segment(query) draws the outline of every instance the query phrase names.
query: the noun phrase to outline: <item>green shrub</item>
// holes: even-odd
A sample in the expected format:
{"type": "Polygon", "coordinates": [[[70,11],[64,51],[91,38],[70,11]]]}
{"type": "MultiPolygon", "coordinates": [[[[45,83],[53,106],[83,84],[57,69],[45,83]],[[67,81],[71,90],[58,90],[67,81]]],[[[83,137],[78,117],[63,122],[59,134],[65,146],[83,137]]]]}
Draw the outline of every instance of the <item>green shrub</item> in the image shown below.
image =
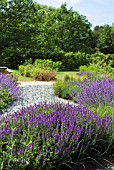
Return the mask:
{"type": "Polygon", "coordinates": [[[57,96],[62,97],[62,94],[61,96],[63,89],[64,89],[66,85],[63,80],[60,80],[56,81],[56,82],[53,87],[54,87],[54,91],[55,95],[59,95],[57,96]]]}
{"type": "Polygon", "coordinates": [[[56,80],[56,72],[53,70],[49,71],[51,70],[43,70],[41,73],[41,81],[52,81],[56,80]]]}
{"type": "Polygon", "coordinates": [[[42,81],[52,81],[56,80],[56,71],[52,70],[48,70],[38,69],[34,69],[33,72],[33,76],[35,80],[42,81]]]}
{"type": "Polygon", "coordinates": [[[73,71],[78,70],[81,65],[89,65],[91,62],[91,58],[90,60],[91,56],[88,54],[87,54],[79,52],[75,53],[71,52],[67,52],[69,53],[66,53],[64,57],[61,61],[62,61],[62,64],[63,70],[68,70],[73,71]]]}
{"type": "Polygon", "coordinates": [[[96,72],[98,70],[97,65],[93,64],[88,65],[90,66],[82,65],[80,66],[79,69],[80,72],[94,72],[95,71],[96,72]]]}
{"type": "Polygon", "coordinates": [[[24,65],[20,65],[19,67],[19,71],[21,75],[24,75],[25,66],[24,65]]]}
{"type": "Polygon", "coordinates": [[[0,113],[2,113],[5,106],[7,106],[9,99],[9,94],[7,90],[5,89],[1,90],[0,88],[0,113]]]}
{"type": "Polygon", "coordinates": [[[73,75],[65,74],[63,78],[64,83],[65,82],[78,81],[83,81],[85,78],[85,76],[80,77],[76,75],[73,75]]]}
{"type": "Polygon", "coordinates": [[[73,86],[73,85],[66,84],[66,85],[62,91],[61,89],[61,97],[64,99],[70,99],[68,100],[72,99],[70,95],[70,91],[72,90],[73,86]]]}
{"type": "Polygon", "coordinates": [[[69,74],[65,74],[63,79],[65,80],[63,81],[68,81],[72,78],[71,77],[69,74]]]}
{"type": "Polygon", "coordinates": [[[104,73],[111,73],[112,71],[113,66],[114,68],[114,55],[110,54],[105,55],[105,54],[99,52],[99,53],[92,54],[92,64],[93,62],[96,66],[99,72],[104,73]]]}
{"type": "Polygon", "coordinates": [[[49,70],[56,70],[56,71],[60,70],[61,64],[63,64],[59,61],[55,62],[50,59],[46,59],[42,60],[43,59],[37,59],[36,61],[35,59],[34,65],[39,68],[49,70]]]}
{"type": "Polygon", "coordinates": [[[39,78],[41,74],[42,70],[37,68],[34,68],[32,72],[32,76],[33,76],[35,80],[39,79],[39,78]]]}
{"type": "Polygon", "coordinates": [[[81,65],[79,68],[80,73],[81,72],[85,72],[89,70],[88,69],[86,65],[81,66],[83,65],[81,65]]]}
{"type": "Polygon", "coordinates": [[[29,58],[27,61],[26,59],[24,65],[31,65],[33,62],[32,58],[29,58]]]}
{"type": "Polygon", "coordinates": [[[87,67],[87,71],[90,72],[97,72],[98,70],[98,69],[97,65],[93,64],[91,64],[87,67]]]}
{"type": "Polygon", "coordinates": [[[30,63],[29,65],[24,66],[24,75],[27,77],[32,77],[32,71],[33,67],[30,63]]]}

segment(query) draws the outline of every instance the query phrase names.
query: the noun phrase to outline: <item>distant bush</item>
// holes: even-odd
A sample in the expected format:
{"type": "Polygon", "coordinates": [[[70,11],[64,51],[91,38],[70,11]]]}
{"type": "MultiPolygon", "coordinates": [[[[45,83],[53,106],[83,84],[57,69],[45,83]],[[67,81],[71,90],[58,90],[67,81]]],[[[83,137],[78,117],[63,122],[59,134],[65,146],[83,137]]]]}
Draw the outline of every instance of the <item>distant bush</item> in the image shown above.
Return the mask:
{"type": "Polygon", "coordinates": [[[79,52],[78,53],[68,52],[70,53],[66,53],[64,57],[61,61],[62,61],[62,64],[63,70],[69,70],[73,71],[78,70],[81,65],[89,65],[91,62],[90,55],[88,54],[83,53],[79,52]]]}
{"type": "MultiPolygon", "coordinates": [[[[106,63],[106,67],[110,62],[110,66],[114,68],[114,54],[108,54],[106,55],[100,52],[97,52],[93,54],[88,54],[80,52],[75,53],[71,52],[64,53],[66,52],[59,50],[61,51],[57,51],[56,56],[54,52],[54,56],[56,57],[53,57],[53,53],[52,52],[51,56],[47,56],[47,58],[43,59],[36,59],[34,63],[34,65],[38,67],[38,68],[50,70],[54,69],[54,70],[58,71],[62,70],[71,71],[78,71],[80,66],[84,66],[91,67],[89,70],[93,69],[91,63],[94,63],[94,71],[96,66],[97,68],[98,69],[100,69],[99,65],[98,68],[96,64],[101,62],[99,61],[104,61],[106,63]]],[[[32,59],[30,58],[29,60],[25,61],[24,65],[27,65],[33,63],[32,59]]],[[[83,70],[83,71],[87,71],[88,70],[83,70]]],[[[101,63],[102,66],[102,62],[101,63]]]]}
{"type": "Polygon", "coordinates": [[[41,81],[51,81],[56,80],[56,70],[60,70],[59,69],[61,65],[61,62],[54,62],[50,60],[44,60],[38,59],[33,63],[35,64],[21,65],[19,66],[19,70],[22,76],[23,75],[27,77],[31,77],[36,80],[41,81]]]}
{"type": "Polygon", "coordinates": [[[52,81],[56,80],[56,71],[52,70],[45,70],[41,69],[43,70],[36,69],[34,70],[33,71],[34,79],[40,81],[52,81]]]}
{"type": "Polygon", "coordinates": [[[86,65],[81,66],[83,65],[81,65],[79,68],[80,73],[81,72],[85,72],[89,70],[88,69],[86,65]]]}
{"type": "Polygon", "coordinates": [[[90,66],[83,65],[82,67],[82,64],[79,68],[79,71],[82,72],[94,72],[98,71],[97,65],[93,64],[88,65],[90,66]]]}
{"type": "Polygon", "coordinates": [[[25,66],[24,65],[20,65],[19,67],[19,71],[21,75],[24,75],[25,66]]]}
{"type": "Polygon", "coordinates": [[[24,66],[24,76],[28,77],[32,77],[32,71],[34,68],[32,64],[27,64],[29,65],[24,66]]]}
{"type": "Polygon", "coordinates": [[[102,74],[107,73],[112,73],[114,66],[114,55],[113,54],[109,54],[105,55],[105,54],[98,52],[100,53],[96,53],[91,55],[92,59],[92,63],[96,66],[98,72],[101,72],[102,74]]]}
{"type": "Polygon", "coordinates": [[[84,70],[80,70],[81,71],[88,71],[89,70],[96,71],[101,68],[99,67],[100,65],[103,66],[104,64],[104,68],[110,65],[110,66],[114,68],[114,54],[109,54],[105,55],[105,54],[99,52],[98,54],[98,52],[93,54],[87,54],[79,52],[75,53],[71,52],[68,52],[63,55],[61,59],[62,63],[61,69],[63,70],[67,70],[74,71],[79,70],[79,69],[81,65],[85,67],[84,70]],[[100,63],[98,67],[97,68],[97,63],[100,63]],[[86,66],[89,68],[86,70],[86,66]]]}
{"type": "Polygon", "coordinates": [[[46,70],[44,69],[49,70],[56,70],[56,71],[60,70],[61,64],[63,64],[59,61],[55,62],[50,59],[46,59],[42,60],[43,59],[39,59],[35,60],[34,64],[36,67],[46,70]]]}

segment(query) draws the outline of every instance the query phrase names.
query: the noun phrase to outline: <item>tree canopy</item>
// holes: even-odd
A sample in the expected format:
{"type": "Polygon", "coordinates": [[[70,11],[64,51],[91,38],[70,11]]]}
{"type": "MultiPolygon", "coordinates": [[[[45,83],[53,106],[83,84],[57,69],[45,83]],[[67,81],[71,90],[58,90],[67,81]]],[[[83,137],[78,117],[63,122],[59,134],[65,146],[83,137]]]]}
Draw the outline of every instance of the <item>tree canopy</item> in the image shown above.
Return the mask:
{"type": "Polygon", "coordinates": [[[73,10],[72,8],[68,9],[66,3],[61,5],[59,8],[50,7],[48,6],[39,4],[35,2],[34,4],[32,0],[1,0],[0,3],[0,65],[8,66],[12,68],[16,68],[19,64],[24,63],[25,60],[30,58],[30,57],[34,60],[38,58],[44,59],[45,58],[50,58],[53,60],[58,60],[63,53],[71,52],[75,53],[78,52],[93,53],[98,50],[106,54],[109,53],[114,53],[114,25],[110,26],[108,25],[100,26],[96,26],[92,32],[91,23],[87,20],[86,16],[84,16],[73,10]]]}

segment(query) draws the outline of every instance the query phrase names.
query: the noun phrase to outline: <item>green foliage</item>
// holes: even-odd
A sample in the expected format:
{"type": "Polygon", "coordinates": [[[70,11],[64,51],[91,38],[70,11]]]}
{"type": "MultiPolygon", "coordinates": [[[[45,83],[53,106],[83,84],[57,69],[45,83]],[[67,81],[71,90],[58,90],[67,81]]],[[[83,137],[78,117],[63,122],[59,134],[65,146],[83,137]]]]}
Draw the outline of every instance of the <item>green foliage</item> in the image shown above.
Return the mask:
{"type": "Polygon", "coordinates": [[[56,71],[60,70],[61,64],[63,63],[59,62],[61,61],[55,62],[50,59],[46,59],[42,60],[43,59],[37,59],[36,61],[35,59],[34,65],[39,68],[42,69],[52,70],[56,70],[56,71]]]}
{"type": "Polygon", "coordinates": [[[60,8],[55,8],[42,5],[32,2],[32,0],[21,0],[23,1],[17,0],[15,3],[15,0],[10,0],[5,3],[2,1],[0,5],[0,22],[0,35],[1,39],[0,43],[0,47],[1,65],[5,65],[11,68],[16,68],[20,65],[25,63],[31,57],[33,63],[37,58],[42,59],[51,59],[54,61],[61,61],[61,56],[62,58],[63,53],[71,52],[75,53],[79,51],[81,52],[90,53],[93,51],[92,46],[92,30],[90,29],[91,25],[88,21],[85,16],[83,16],[76,12],[71,9],[67,9],[67,4],[62,4],[60,8]]]}
{"type": "Polygon", "coordinates": [[[79,68],[80,73],[81,72],[85,72],[89,70],[88,69],[86,65],[81,66],[83,65],[81,65],[79,68]]]}
{"type": "Polygon", "coordinates": [[[55,95],[59,95],[58,96],[63,98],[66,99],[71,99],[71,95],[70,97],[71,89],[72,91],[77,90],[77,91],[79,90],[78,86],[76,89],[76,86],[71,83],[73,82],[77,82],[84,81],[85,77],[85,76],[80,77],[76,75],[72,75],[74,76],[67,74],[69,73],[65,74],[63,78],[56,81],[56,83],[54,85],[54,91],[55,95]]]}
{"type": "Polygon", "coordinates": [[[37,80],[40,75],[41,75],[42,71],[41,69],[35,68],[34,68],[32,72],[34,79],[36,79],[37,80]]]}
{"type": "Polygon", "coordinates": [[[98,69],[97,65],[93,64],[90,64],[87,68],[89,69],[86,71],[91,72],[97,72],[98,70],[98,69]]]}
{"type": "Polygon", "coordinates": [[[32,72],[33,66],[31,64],[27,64],[29,65],[24,66],[24,75],[27,77],[32,77],[32,72]]]}
{"type": "Polygon", "coordinates": [[[24,65],[20,65],[19,67],[19,71],[21,75],[24,75],[25,66],[24,65]]]}
{"type": "Polygon", "coordinates": [[[114,53],[113,46],[114,48],[112,33],[111,26],[107,25],[104,25],[104,27],[100,35],[99,36],[98,41],[98,45],[97,45],[101,52],[105,53],[103,54],[114,53]]]}
{"type": "Polygon", "coordinates": [[[98,70],[97,66],[94,64],[90,64],[89,66],[83,65],[85,66],[80,66],[79,69],[80,72],[97,72],[98,70]]]}
{"type": "Polygon", "coordinates": [[[59,95],[58,96],[63,98],[66,99],[70,99],[70,92],[73,87],[72,83],[71,85],[67,83],[74,81],[75,81],[79,78],[75,75],[76,76],[69,75],[68,73],[64,75],[63,79],[57,80],[55,84],[54,85],[54,91],[55,95],[59,95]]]}
{"type": "Polygon", "coordinates": [[[90,56],[90,55],[84,53],[78,52],[77,53],[69,52],[68,54],[67,52],[62,60],[62,66],[64,70],[73,70],[71,71],[75,70],[79,70],[77,69],[82,65],[89,65],[91,61],[90,56]]]}
{"type": "Polygon", "coordinates": [[[62,97],[62,93],[66,85],[63,80],[59,80],[54,84],[53,88],[54,86],[54,91],[55,95],[59,95],[57,96],[62,97]]]}
{"type": "MultiPolygon", "coordinates": [[[[61,70],[78,70],[81,65],[90,65],[91,61],[92,55],[95,51],[99,52],[100,51],[106,54],[110,54],[108,58],[112,61],[111,67],[112,65],[114,68],[114,26],[105,25],[103,26],[96,26],[92,32],[91,25],[85,16],[81,15],[77,12],[72,9],[73,8],[68,9],[66,4],[62,4],[60,8],[55,8],[39,4],[30,0],[16,0],[18,1],[13,0],[5,1],[7,0],[2,0],[0,4],[0,54],[1,58],[0,61],[2,66],[7,66],[10,68],[18,68],[19,65],[24,65],[32,64],[37,59],[43,59],[41,60],[49,59],[55,62],[60,62],[53,65],[50,60],[48,62],[49,68],[50,70],[50,64],[53,69],[61,70]],[[59,63],[62,62],[62,65],[59,63]]],[[[40,67],[45,67],[45,60],[42,64],[40,60],[40,67]]]]}
{"type": "Polygon", "coordinates": [[[92,61],[96,66],[99,72],[104,73],[111,73],[113,69],[112,66],[113,68],[114,59],[114,55],[113,54],[109,54],[105,55],[105,54],[98,52],[100,53],[96,53],[92,55],[92,61]]]}
{"type": "Polygon", "coordinates": [[[110,116],[108,115],[113,116],[114,114],[114,104],[112,104],[112,106],[107,105],[109,104],[106,105],[107,104],[103,105],[99,105],[99,107],[88,108],[95,113],[99,113],[98,114],[101,118],[105,116],[110,116]]]}
{"type": "Polygon", "coordinates": [[[69,74],[65,74],[64,77],[64,81],[68,81],[70,79],[70,75],[69,74]]]}
{"type": "Polygon", "coordinates": [[[59,62],[52,62],[51,60],[44,60],[46,61],[40,60],[36,60],[34,64],[32,65],[33,64],[23,65],[19,66],[19,70],[22,76],[23,74],[26,77],[31,77],[35,80],[42,81],[51,81],[56,80],[56,74],[55,67],[53,66],[57,66],[58,68],[59,62]],[[47,63],[45,62],[47,61],[47,63]]]}
{"type": "Polygon", "coordinates": [[[5,89],[1,90],[0,88],[0,113],[2,113],[5,106],[7,106],[9,99],[9,94],[7,90],[5,89]]]}
{"type": "Polygon", "coordinates": [[[34,49],[34,43],[35,39],[33,38],[35,35],[35,25],[33,24],[33,20],[35,24],[35,18],[36,16],[34,14],[34,6],[32,0],[11,0],[5,1],[5,0],[0,3],[0,47],[1,65],[9,66],[7,67],[12,68],[17,68],[18,66],[19,65],[25,61],[26,57],[30,51],[34,49]]]}
{"type": "Polygon", "coordinates": [[[11,70],[14,72],[12,74],[15,80],[18,81],[33,81],[33,78],[31,77],[25,77],[24,74],[24,70],[22,73],[22,75],[21,75],[19,70],[11,70]]]}

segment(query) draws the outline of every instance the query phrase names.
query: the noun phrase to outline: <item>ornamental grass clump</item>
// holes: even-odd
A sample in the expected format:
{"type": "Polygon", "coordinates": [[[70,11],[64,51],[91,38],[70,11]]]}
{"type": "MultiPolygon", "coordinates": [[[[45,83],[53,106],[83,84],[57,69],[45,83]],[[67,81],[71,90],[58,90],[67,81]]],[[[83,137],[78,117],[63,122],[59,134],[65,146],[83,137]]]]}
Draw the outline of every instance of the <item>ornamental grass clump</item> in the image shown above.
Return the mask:
{"type": "Polygon", "coordinates": [[[2,107],[0,107],[0,111],[1,113],[3,109],[8,103],[18,99],[20,97],[21,93],[21,91],[14,79],[13,79],[11,75],[7,75],[0,73],[0,105],[4,106],[2,107]]]}
{"type": "Polygon", "coordinates": [[[99,158],[110,156],[112,153],[112,147],[113,147],[111,135],[112,133],[111,125],[112,119],[111,117],[104,117],[101,119],[95,114],[86,108],[81,106],[76,106],[68,104],[59,103],[51,104],[41,103],[37,105],[31,106],[11,115],[3,116],[0,117],[0,138],[1,143],[0,156],[1,154],[0,160],[1,170],[6,169],[13,169],[15,166],[15,169],[34,169],[41,170],[56,169],[61,170],[65,168],[72,167],[72,169],[75,169],[78,163],[82,163],[90,158],[94,159],[99,158]]]}

